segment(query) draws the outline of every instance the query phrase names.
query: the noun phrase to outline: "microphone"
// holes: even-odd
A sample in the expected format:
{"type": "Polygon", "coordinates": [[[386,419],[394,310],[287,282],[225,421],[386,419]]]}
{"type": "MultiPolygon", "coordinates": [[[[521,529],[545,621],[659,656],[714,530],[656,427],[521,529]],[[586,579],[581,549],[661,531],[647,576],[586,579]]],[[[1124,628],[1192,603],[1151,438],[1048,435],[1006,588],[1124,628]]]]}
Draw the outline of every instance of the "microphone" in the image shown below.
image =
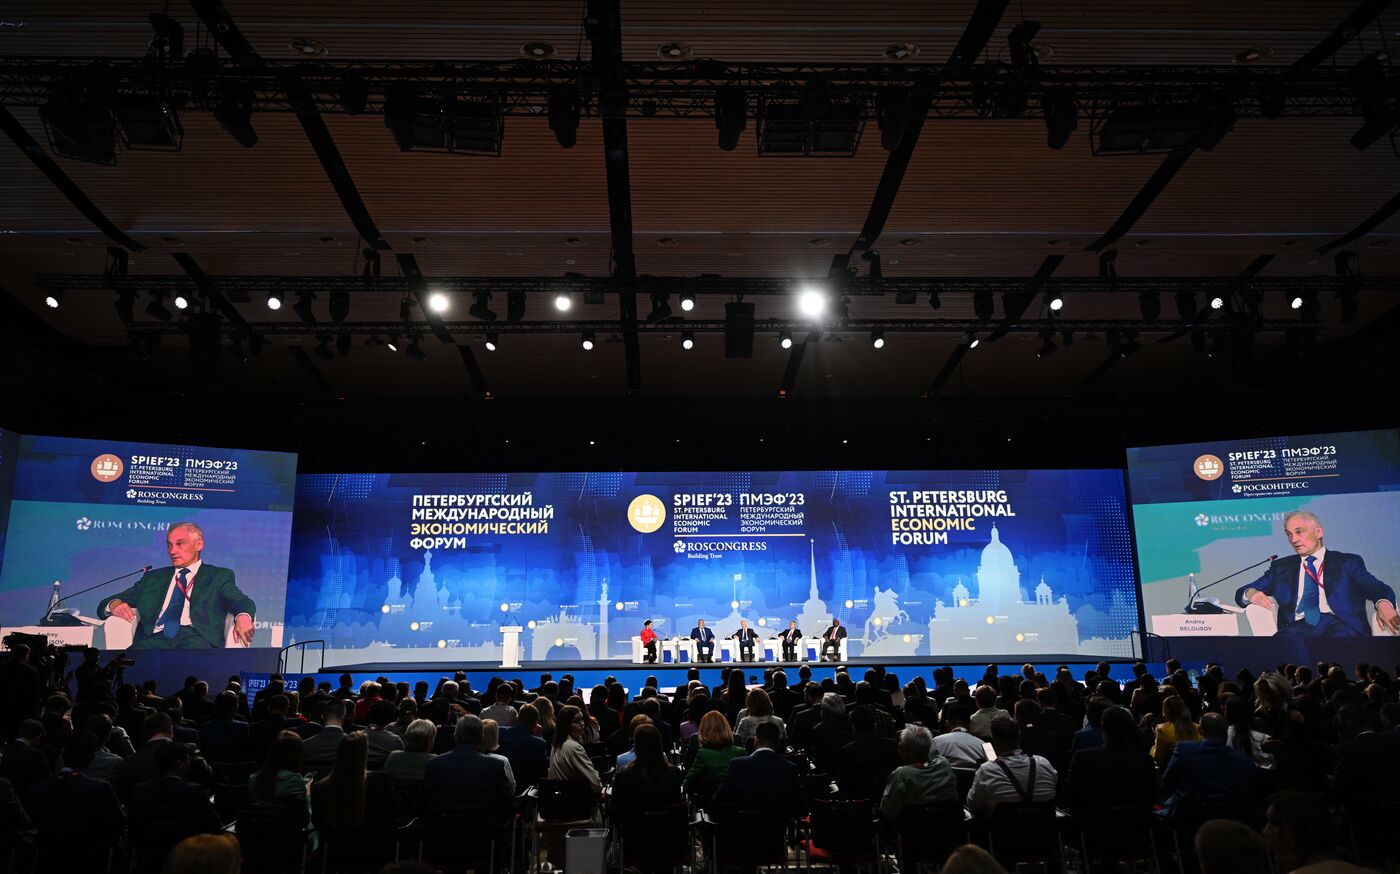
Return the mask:
{"type": "MultiPolygon", "coordinates": [[[[52,625],[61,624],[53,617],[58,606],[67,600],[139,574],[144,574],[152,569],[153,565],[146,565],[136,570],[83,589],[58,599],[51,601],[44,615],[40,621],[40,625],[52,625]]],[[[57,582],[54,586],[57,590],[57,582]]]]}
{"type": "Polygon", "coordinates": [[[1183,612],[1189,614],[1220,614],[1226,612],[1216,604],[1206,603],[1198,603],[1196,599],[1200,593],[1220,583],[1233,578],[1263,564],[1269,563],[1277,559],[1279,555],[1275,554],[1269,556],[1265,559],[1254,563],[1197,589],[1193,586],[1189,586],[1188,602],[1183,612]]]}

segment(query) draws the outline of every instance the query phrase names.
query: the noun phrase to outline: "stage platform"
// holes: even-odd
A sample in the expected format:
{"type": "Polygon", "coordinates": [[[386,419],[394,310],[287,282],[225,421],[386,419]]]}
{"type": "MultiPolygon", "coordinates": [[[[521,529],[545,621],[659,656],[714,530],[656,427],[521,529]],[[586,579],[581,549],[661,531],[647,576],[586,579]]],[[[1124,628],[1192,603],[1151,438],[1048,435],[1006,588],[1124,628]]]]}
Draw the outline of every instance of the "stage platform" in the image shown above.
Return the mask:
{"type": "MultiPolygon", "coordinates": [[[[963,656],[932,659],[928,657],[877,658],[855,658],[840,662],[738,662],[639,664],[617,660],[523,662],[519,667],[504,668],[498,664],[477,662],[369,663],[327,665],[317,671],[298,672],[295,658],[283,673],[290,683],[307,676],[337,684],[339,675],[350,673],[354,685],[383,676],[394,682],[428,682],[433,689],[442,678],[451,679],[456,671],[464,672],[474,690],[483,690],[493,677],[519,679],[528,688],[538,687],[542,673],[549,673],[555,681],[567,674],[573,675],[575,688],[585,691],[611,677],[616,678],[633,696],[639,692],[647,677],[655,674],[659,688],[668,692],[685,683],[691,666],[700,669],[700,679],[708,686],[719,685],[724,668],[737,667],[745,672],[748,685],[762,684],[765,669],[781,668],[794,682],[802,665],[808,665],[816,682],[834,676],[839,669],[849,672],[854,680],[862,680],[867,669],[878,664],[897,677],[902,685],[921,675],[931,688],[933,670],[946,665],[953,669],[955,677],[975,682],[982,677],[988,664],[996,664],[999,674],[1016,675],[1027,662],[1051,678],[1060,665],[1066,665],[1078,680],[1100,660],[1083,656],[1047,655],[1010,662],[1003,658],[963,656]]],[[[1112,658],[1110,675],[1122,683],[1132,679],[1133,658],[1112,658]]],[[[255,691],[265,685],[270,673],[244,673],[245,691],[255,691]]],[[[1160,677],[1163,665],[1149,663],[1148,668],[1160,677]]]]}

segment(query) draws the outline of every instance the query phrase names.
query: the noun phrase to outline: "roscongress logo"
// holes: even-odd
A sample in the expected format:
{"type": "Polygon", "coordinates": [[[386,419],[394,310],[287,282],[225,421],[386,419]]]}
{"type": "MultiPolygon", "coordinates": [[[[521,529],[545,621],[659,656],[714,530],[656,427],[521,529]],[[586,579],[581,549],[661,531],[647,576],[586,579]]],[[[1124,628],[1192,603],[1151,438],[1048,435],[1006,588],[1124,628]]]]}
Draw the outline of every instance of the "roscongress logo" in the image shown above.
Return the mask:
{"type": "Polygon", "coordinates": [[[121,459],[117,456],[109,453],[105,453],[95,458],[90,465],[90,472],[93,477],[100,482],[107,483],[113,482],[121,476],[124,471],[124,465],[121,459]]]}
{"type": "Polygon", "coordinates": [[[128,489],[126,493],[126,499],[135,499],[137,496],[137,491],[134,489],[128,489]]]}
{"type": "Polygon", "coordinates": [[[77,519],[75,524],[78,531],[88,531],[92,526],[92,520],[85,516],[77,519]]]}
{"type": "Polygon", "coordinates": [[[635,530],[641,533],[651,533],[661,528],[665,521],[666,515],[665,506],[661,500],[655,496],[648,494],[642,494],[633,499],[629,505],[627,513],[628,521],[635,530]]]}
{"type": "Polygon", "coordinates": [[[1210,517],[1203,513],[1195,515],[1195,524],[1200,527],[1205,527],[1210,525],[1210,517]]]}
{"type": "Polygon", "coordinates": [[[673,551],[679,554],[686,552],[686,545],[684,541],[676,540],[673,545],[673,551]]]}
{"type": "Polygon", "coordinates": [[[1223,461],[1217,456],[1210,454],[1203,454],[1196,459],[1193,464],[1193,471],[1198,478],[1205,481],[1213,481],[1221,477],[1225,470],[1223,461]]]}

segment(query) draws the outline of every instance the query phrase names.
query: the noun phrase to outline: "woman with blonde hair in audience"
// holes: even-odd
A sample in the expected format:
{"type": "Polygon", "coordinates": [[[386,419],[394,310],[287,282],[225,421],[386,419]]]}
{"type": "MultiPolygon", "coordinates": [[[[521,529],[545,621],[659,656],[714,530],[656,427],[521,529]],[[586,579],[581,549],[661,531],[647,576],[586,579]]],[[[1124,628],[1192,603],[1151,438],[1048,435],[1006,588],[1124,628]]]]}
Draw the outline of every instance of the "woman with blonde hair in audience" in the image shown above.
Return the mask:
{"type": "Polygon", "coordinates": [[[512,795],[515,795],[516,782],[509,759],[499,753],[499,724],[495,719],[482,719],[482,736],[477,750],[485,756],[501,761],[503,765],[508,786],[512,795]]]}
{"type": "Polygon", "coordinates": [[[698,778],[720,779],[726,775],[730,760],[745,755],[744,749],[735,745],[733,735],[725,715],[720,710],[710,710],[702,718],[698,735],[700,748],[694,761],[682,782],[687,788],[698,778]]]}
{"type": "Polygon", "coordinates": [[[540,730],[539,736],[547,743],[551,742],[555,729],[555,712],[554,703],[547,696],[541,695],[532,702],[538,713],[538,722],[540,730]]]}
{"type": "Polygon", "coordinates": [[[735,734],[738,743],[743,744],[753,736],[759,723],[768,722],[775,724],[779,731],[779,737],[785,737],[785,726],[782,719],[776,716],[768,693],[760,687],[748,691],[746,707],[741,713],[735,734]]]}
{"type": "Polygon", "coordinates": [[[1179,694],[1165,698],[1162,705],[1164,720],[1156,729],[1151,754],[1159,770],[1165,768],[1178,742],[1202,740],[1198,724],[1192,721],[1190,706],[1179,694]]]}
{"type": "Polygon", "coordinates": [[[224,833],[220,834],[203,834],[189,837],[179,842],[168,854],[160,874],[239,874],[241,867],[241,854],[238,840],[233,834],[224,833]]]}
{"type": "Polygon", "coordinates": [[[409,783],[422,780],[425,767],[428,761],[434,757],[433,749],[436,741],[437,727],[432,721],[425,719],[414,719],[407,727],[402,734],[404,749],[391,751],[385,761],[382,771],[391,775],[396,782],[409,783]]]}
{"type": "Polygon", "coordinates": [[[586,780],[595,793],[601,789],[601,781],[596,769],[584,748],[583,743],[588,721],[587,715],[582,708],[569,704],[560,709],[550,748],[548,780],[586,780]]]}

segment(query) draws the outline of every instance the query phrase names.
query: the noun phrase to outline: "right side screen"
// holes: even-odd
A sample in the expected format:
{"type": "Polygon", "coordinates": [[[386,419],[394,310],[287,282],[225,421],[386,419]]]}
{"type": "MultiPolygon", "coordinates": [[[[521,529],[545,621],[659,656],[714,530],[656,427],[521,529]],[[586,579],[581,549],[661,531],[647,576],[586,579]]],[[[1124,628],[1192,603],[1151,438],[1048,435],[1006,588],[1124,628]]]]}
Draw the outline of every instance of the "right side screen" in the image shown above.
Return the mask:
{"type": "Polygon", "coordinates": [[[1128,470],[1144,610],[1149,630],[1165,637],[1366,637],[1393,634],[1386,621],[1400,581],[1400,431],[1386,430],[1263,438],[1129,449],[1128,470]]]}

